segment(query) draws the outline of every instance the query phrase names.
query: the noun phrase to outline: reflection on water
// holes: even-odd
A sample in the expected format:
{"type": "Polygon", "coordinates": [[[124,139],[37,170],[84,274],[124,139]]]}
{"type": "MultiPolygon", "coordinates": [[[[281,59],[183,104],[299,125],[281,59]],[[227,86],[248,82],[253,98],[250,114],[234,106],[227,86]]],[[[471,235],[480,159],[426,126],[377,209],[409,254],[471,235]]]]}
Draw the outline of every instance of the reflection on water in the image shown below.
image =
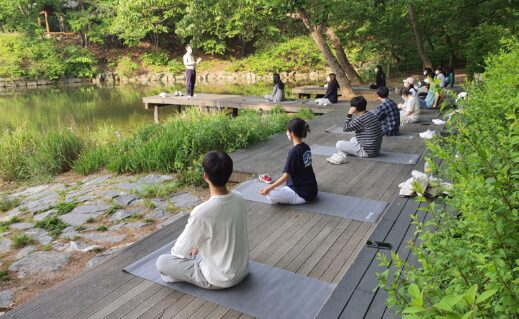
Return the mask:
{"type": "MultiPolygon", "coordinates": [[[[156,94],[162,91],[171,92],[184,89],[179,85],[169,87],[124,86],[110,87],[99,87],[95,86],[51,88],[47,89],[10,92],[5,92],[0,95],[0,131],[18,126],[23,123],[40,129],[64,127],[85,128],[97,126],[101,124],[109,123],[121,130],[127,130],[143,123],[151,123],[154,113],[150,110],[145,110],[142,101],[142,97],[156,94]]],[[[235,84],[213,85],[197,85],[196,92],[262,96],[271,92],[271,83],[257,83],[244,85],[235,84]]],[[[175,113],[175,109],[166,107],[161,109],[161,120],[175,113]]],[[[286,86],[296,86],[291,83],[286,86]]],[[[308,83],[296,83],[299,85],[308,83]]]]}

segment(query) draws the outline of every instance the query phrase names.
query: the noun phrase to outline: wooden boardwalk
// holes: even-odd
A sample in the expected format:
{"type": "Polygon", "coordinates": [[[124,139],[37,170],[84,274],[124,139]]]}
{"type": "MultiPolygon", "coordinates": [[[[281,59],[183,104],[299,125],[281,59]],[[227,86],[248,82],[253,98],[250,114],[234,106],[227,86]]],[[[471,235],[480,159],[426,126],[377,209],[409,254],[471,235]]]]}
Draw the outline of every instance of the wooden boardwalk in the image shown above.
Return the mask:
{"type": "MultiPolygon", "coordinates": [[[[292,93],[297,95],[300,99],[303,98],[317,97],[325,95],[327,88],[323,86],[311,85],[296,87],[291,89],[292,93]]],[[[352,86],[353,90],[358,94],[370,94],[372,95],[376,93],[376,90],[370,90],[369,86],[352,86]]],[[[342,96],[340,90],[338,92],[338,96],[342,96]]]]}
{"type": "MultiPolygon", "coordinates": [[[[369,318],[388,318],[390,312],[385,310],[383,292],[372,293],[375,286],[374,271],[378,269],[373,258],[377,250],[365,248],[365,243],[368,238],[390,241],[395,249],[406,253],[402,240],[412,235],[409,213],[415,213],[416,205],[413,201],[398,198],[398,184],[407,178],[414,166],[351,159],[346,165],[334,166],[326,163],[324,157],[314,156],[313,163],[320,189],[324,191],[392,202],[382,219],[376,225],[337,217],[309,213],[301,210],[296,206],[277,206],[248,202],[250,255],[255,261],[339,285],[319,314],[319,318],[362,318],[361,312],[370,314],[369,318]]],[[[103,263],[70,279],[6,314],[6,318],[250,318],[250,316],[170,289],[123,272],[123,268],[176,238],[181,232],[186,222],[186,216],[122,250],[103,263]]],[[[265,141],[231,154],[235,162],[235,170],[251,173],[266,172],[279,175],[287,153],[290,148],[290,143],[283,132],[265,141]]],[[[332,125],[341,123],[347,110],[343,108],[317,118],[310,123],[312,131],[307,142],[333,145],[340,135],[323,132],[332,125]]],[[[425,148],[420,139],[406,140],[384,139],[383,149],[402,152],[424,154],[425,148]]],[[[401,131],[418,132],[425,130],[425,126],[411,125],[401,131]]]]}
{"type": "Polygon", "coordinates": [[[175,106],[180,112],[183,107],[194,106],[206,108],[229,109],[233,112],[233,115],[237,116],[240,109],[269,110],[273,109],[274,107],[283,109],[285,112],[294,113],[302,109],[307,109],[311,111],[315,114],[325,114],[333,111],[340,107],[346,107],[347,102],[340,102],[336,104],[325,106],[318,106],[315,102],[306,100],[289,100],[278,103],[269,102],[260,97],[219,94],[209,94],[201,93],[191,98],[184,96],[178,96],[168,93],[164,98],[158,95],[142,98],[146,109],[154,109],[154,119],[158,124],[159,118],[159,108],[166,106],[175,106]]]}

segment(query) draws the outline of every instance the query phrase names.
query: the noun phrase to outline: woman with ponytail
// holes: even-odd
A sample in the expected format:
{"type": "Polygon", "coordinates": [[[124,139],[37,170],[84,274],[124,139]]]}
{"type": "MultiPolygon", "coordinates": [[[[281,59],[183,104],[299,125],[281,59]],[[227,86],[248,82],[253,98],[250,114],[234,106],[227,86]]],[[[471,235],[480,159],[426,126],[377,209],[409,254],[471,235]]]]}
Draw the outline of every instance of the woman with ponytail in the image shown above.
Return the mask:
{"type": "Polygon", "coordinates": [[[275,182],[269,186],[260,190],[260,194],[264,196],[273,204],[300,204],[314,200],[318,192],[317,183],[312,166],[312,159],[310,147],[302,141],[310,130],[308,124],[303,120],[298,118],[294,118],[287,123],[287,129],[286,133],[288,138],[292,143],[293,147],[289,152],[283,171],[283,175],[275,182]],[[282,186],[285,182],[287,186],[282,186]]]}

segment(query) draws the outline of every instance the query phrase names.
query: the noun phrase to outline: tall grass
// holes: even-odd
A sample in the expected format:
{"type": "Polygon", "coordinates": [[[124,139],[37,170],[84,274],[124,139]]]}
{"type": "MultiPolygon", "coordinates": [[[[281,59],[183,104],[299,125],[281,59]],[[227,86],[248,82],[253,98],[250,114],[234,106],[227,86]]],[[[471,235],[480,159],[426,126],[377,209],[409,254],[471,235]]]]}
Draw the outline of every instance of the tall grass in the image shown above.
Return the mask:
{"type": "MultiPolygon", "coordinates": [[[[255,111],[244,111],[234,119],[224,112],[216,111],[206,112],[195,109],[190,109],[179,115],[171,118],[159,125],[149,124],[136,129],[134,133],[124,137],[116,133],[113,127],[102,126],[96,131],[74,132],[67,129],[57,129],[44,134],[24,127],[4,132],[0,137],[0,179],[12,181],[22,181],[47,178],[72,169],[81,174],[88,174],[103,168],[119,173],[134,173],[154,171],[165,173],[177,173],[181,181],[187,184],[196,184],[201,181],[200,166],[203,155],[210,150],[219,150],[232,151],[262,140],[275,133],[283,131],[289,118],[295,116],[276,110],[263,114],[255,111]]],[[[311,113],[303,111],[294,115],[304,118],[311,118],[311,113]]]]}

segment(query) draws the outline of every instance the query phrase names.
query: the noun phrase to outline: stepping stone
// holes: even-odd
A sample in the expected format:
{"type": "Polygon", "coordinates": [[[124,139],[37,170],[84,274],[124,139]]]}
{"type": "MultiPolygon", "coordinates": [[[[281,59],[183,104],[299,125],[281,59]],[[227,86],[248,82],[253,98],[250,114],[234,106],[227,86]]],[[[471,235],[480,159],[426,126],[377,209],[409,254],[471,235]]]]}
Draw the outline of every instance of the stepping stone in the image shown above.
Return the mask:
{"type": "Polygon", "coordinates": [[[164,182],[167,181],[173,180],[173,177],[169,175],[161,175],[151,174],[149,175],[148,175],[139,179],[138,182],[139,183],[150,184],[159,184],[164,182]]]}
{"type": "Polygon", "coordinates": [[[13,300],[14,295],[13,290],[10,289],[6,290],[0,291],[0,308],[8,308],[12,306],[13,300]]]}
{"type": "Polygon", "coordinates": [[[15,223],[10,225],[9,227],[10,229],[21,230],[25,230],[29,229],[33,227],[33,224],[20,222],[21,223],[15,223]]]}
{"type": "Polygon", "coordinates": [[[144,222],[138,221],[137,222],[125,223],[118,224],[113,226],[108,229],[111,231],[115,231],[120,230],[124,228],[135,229],[144,227],[149,225],[153,223],[147,222],[148,223],[144,222]]]}
{"type": "Polygon", "coordinates": [[[7,215],[1,218],[0,217],[0,222],[3,222],[8,221],[12,218],[14,217],[18,217],[23,214],[22,210],[21,212],[18,206],[17,208],[11,209],[13,210],[8,211],[7,215]]]}
{"type": "Polygon", "coordinates": [[[9,270],[18,272],[17,273],[18,278],[25,278],[26,276],[39,275],[43,272],[53,272],[58,271],[61,267],[65,266],[69,262],[71,254],[67,252],[53,252],[39,251],[28,255],[12,264],[9,268],[9,270]]]}
{"type": "Polygon", "coordinates": [[[86,234],[81,236],[85,239],[86,239],[98,242],[111,243],[116,243],[121,241],[125,239],[127,236],[123,234],[124,235],[114,235],[103,233],[90,233],[92,234],[86,234]]]}
{"type": "Polygon", "coordinates": [[[52,194],[34,201],[27,202],[21,206],[33,214],[38,213],[36,212],[46,211],[52,208],[56,205],[59,200],[58,194],[54,193],[52,193],[52,194]]]}
{"type": "Polygon", "coordinates": [[[33,228],[33,229],[26,231],[25,230],[25,234],[31,236],[33,240],[42,245],[46,245],[52,242],[52,238],[48,233],[46,230],[39,228],[33,228]]]}
{"type": "Polygon", "coordinates": [[[142,213],[142,209],[138,208],[132,208],[134,209],[120,210],[119,210],[113,214],[110,218],[111,221],[119,221],[128,218],[128,217],[142,213]]]}
{"type": "Polygon", "coordinates": [[[103,183],[113,177],[113,176],[111,173],[110,175],[106,175],[97,177],[93,179],[83,179],[84,185],[90,186],[88,185],[95,185],[103,183]]]}
{"type": "Polygon", "coordinates": [[[130,246],[132,243],[127,243],[117,246],[113,247],[100,254],[97,255],[90,260],[85,267],[85,269],[89,269],[98,265],[103,262],[109,258],[115,253],[126,247],[130,246]]]}
{"type": "Polygon", "coordinates": [[[49,185],[40,185],[38,186],[30,187],[22,191],[10,195],[14,197],[27,196],[39,193],[49,188],[49,185]]]}
{"type": "Polygon", "coordinates": [[[114,200],[116,202],[120,205],[123,206],[127,206],[134,201],[140,198],[132,194],[126,194],[128,195],[119,196],[115,197],[114,200]]]}
{"type": "Polygon", "coordinates": [[[95,218],[103,214],[107,210],[112,206],[108,204],[103,202],[91,202],[84,205],[74,208],[70,213],[60,216],[62,221],[73,226],[83,225],[87,220],[91,218],[95,218]]]}
{"type": "Polygon", "coordinates": [[[152,212],[149,213],[144,216],[144,219],[148,218],[152,218],[156,220],[161,220],[166,218],[167,217],[165,212],[164,209],[159,208],[155,208],[152,212]]]}
{"type": "Polygon", "coordinates": [[[176,207],[181,209],[188,208],[192,207],[200,203],[200,199],[190,193],[186,192],[182,193],[178,193],[172,196],[170,200],[174,205],[176,207]]]}
{"type": "Polygon", "coordinates": [[[65,251],[71,252],[73,251],[88,252],[99,248],[103,248],[101,246],[88,244],[80,241],[72,241],[65,247],[65,251]]]}
{"type": "Polygon", "coordinates": [[[36,221],[40,221],[47,217],[57,213],[57,211],[56,209],[52,209],[45,212],[34,215],[33,218],[36,221]]]}
{"type": "Polygon", "coordinates": [[[189,213],[185,211],[182,211],[168,218],[158,225],[158,229],[162,228],[176,221],[184,216],[188,215],[189,213]]]}
{"type": "Polygon", "coordinates": [[[79,234],[73,227],[69,226],[62,231],[59,237],[63,239],[71,239],[77,236],[79,236],[79,234]]]}
{"type": "Polygon", "coordinates": [[[168,206],[168,202],[166,200],[158,198],[155,198],[150,200],[155,206],[156,209],[162,209],[164,210],[168,206]]]}
{"type": "Polygon", "coordinates": [[[19,260],[36,251],[36,248],[33,246],[29,246],[21,249],[16,255],[16,260],[19,260]]]}
{"type": "Polygon", "coordinates": [[[72,202],[81,203],[95,199],[95,198],[91,193],[90,191],[86,190],[81,190],[69,193],[65,196],[65,202],[68,203],[72,202]]]}
{"type": "Polygon", "coordinates": [[[0,254],[2,254],[6,252],[10,251],[12,243],[12,241],[11,240],[6,238],[7,239],[0,239],[0,254]]]}
{"type": "Polygon", "coordinates": [[[122,196],[127,195],[127,193],[122,191],[116,190],[107,190],[102,192],[101,192],[100,196],[110,199],[112,199],[118,196],[122,196]]]}

